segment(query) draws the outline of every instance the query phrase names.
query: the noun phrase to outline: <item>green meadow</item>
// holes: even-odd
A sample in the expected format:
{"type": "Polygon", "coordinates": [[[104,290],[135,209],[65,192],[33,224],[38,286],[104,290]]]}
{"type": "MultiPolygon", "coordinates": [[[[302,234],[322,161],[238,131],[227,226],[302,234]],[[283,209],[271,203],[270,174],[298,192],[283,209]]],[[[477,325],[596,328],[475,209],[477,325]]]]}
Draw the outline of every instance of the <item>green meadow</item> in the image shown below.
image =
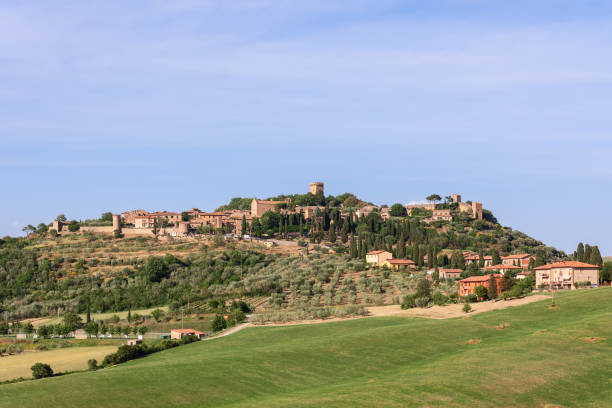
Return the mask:
{"type": "Polygon", "coordinates": [[[398,317],[388,318],[370,318],[320,324],[283,327],[252,327],[230,336],[180,347],[107,369],[0,386],[0,407],[39,407],[43,406],[82,407],[88,406],[123,407],[189,406],[196,407],[375,407],[437,406],[452,407],[545,407],[612,407],[612,288],[604,288],[561,293],[556,296],[558,306],[553,309],[548,301],[462,318],[443,320],[398,317]]]}

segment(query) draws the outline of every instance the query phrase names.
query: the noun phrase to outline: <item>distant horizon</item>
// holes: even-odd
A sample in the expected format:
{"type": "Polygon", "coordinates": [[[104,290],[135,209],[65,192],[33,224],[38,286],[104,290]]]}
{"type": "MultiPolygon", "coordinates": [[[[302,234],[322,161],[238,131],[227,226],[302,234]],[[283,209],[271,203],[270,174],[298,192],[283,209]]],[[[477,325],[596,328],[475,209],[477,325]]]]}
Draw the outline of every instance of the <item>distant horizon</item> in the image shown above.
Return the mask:
{"type": "Polygon", "coordinates": [[[451,191],[483,204],[504,224],[571,254],[579,242],[598,245],[603,254],[612,255],[612,219],[609,215],[612,179],[612,102],[612,3],[607,2],[447,0],[420,1],[378,0],[289,2],[276,0],[193,0],[125,2],[7,1],[0,3],[0,182],[2,189],[0,235],[21,236],[24,225],[48,222],[61,213],[78,220],[125,208],[214,208],[234,197],[271,196],[284,191],[303,191],[311,180],[324,180],[327,194],[353,193],[365,201],[390,204],[426,196],[437,191],[451,191]]]}

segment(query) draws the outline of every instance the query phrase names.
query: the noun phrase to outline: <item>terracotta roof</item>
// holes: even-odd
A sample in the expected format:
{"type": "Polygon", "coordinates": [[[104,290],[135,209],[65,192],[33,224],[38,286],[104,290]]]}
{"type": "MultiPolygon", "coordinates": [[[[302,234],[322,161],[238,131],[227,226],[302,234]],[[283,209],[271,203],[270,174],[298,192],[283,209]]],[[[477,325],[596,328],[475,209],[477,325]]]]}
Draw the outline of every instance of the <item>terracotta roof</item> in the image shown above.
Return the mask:
{"type": "MultiPolygon", "coordinates": [[[[467,278],[461,280],[460,282],[485,282],[489,280],[490,279],[490,275],[484,275],[482,276],[471,276],[467,278]]],[[[501,278],[503,276],[500,274],[495,274],[493,275],[497,278],[501,278]]]]}
{"type": "Polygon", "coordinates": [[[387,252],[388,254],[388,251],[380,250],[374,250],[376,251],[371,251],[365,254],[368,255],[375,255],[387,252]]]}
{"type": "Polygon", "coordinates": [[[415,262],[409,259],[390,259],[387,261],[391,264],[395,264],[402,265],[404,264],[409,265],[414,265],[415,263],[415,262]]]}
{"type": "Polygon", "coordinates": [[[521,254],[513,254],[506,256],[501,257],[501,259],[523,259],[529,257],[533,256],[532,255],[525,253],[521,254]]]}
{"type": "Polygon", "coordinates": [[[171,332],[175,332],[185,334],[196,334],[201,335],[206,333],[197,330],[191,329],[171,329],[171,332]]]}
{"type": "Polygon", "coordinates": [[[441,272],[454,273],[461,273],[464,271],[461,269],[448,269],[440,268],[439,271],[441,272]]]}
{"type": "Polygon", "coordinates": [[[546,270],[554,268],[588,268],[592,269],[595,268],[600,269],[600,266],[577,261],[560,261],[562,262],[557,262],[541,266],[534,268],[537,270],[546,270]]]}
{"type": "Polygon", "coordinates": [[[491,270],[510,269],[523,269],[521,268],[513,265],[509,265],[499,264],[498,265],[494,265],[486,267],[485,269],[487,270],[491,270]]]}

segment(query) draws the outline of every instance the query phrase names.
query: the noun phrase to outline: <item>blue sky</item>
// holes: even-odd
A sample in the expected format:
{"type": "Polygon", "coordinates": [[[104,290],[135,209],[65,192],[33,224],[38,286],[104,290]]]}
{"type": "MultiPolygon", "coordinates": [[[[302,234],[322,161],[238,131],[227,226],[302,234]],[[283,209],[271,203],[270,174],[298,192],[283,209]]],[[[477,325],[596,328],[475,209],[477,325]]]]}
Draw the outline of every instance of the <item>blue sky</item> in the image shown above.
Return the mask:
{"type": "Polygon", "coordinates": [[[50,221],[61,212],[72,218],[93,218],[105,211],[117,212],[134,208],[178,210],[194,207],[210,210],[236,196],[264,196],[305,191],[310,180],[325,181],[327,194],[351,193],[380,204],[421,200],[430,193],[461,193],[464,198],[481,201],[505,224],[569,252],[581,241],[599,245],[604,254],[612,255],[612,222],[608,204],[612,199],[612,113],[612,1],[362,1],[175,0],[171,1],[4,1],[0,3],[0,199],[0,235],[19,235],[24,225],[50,221]]]}

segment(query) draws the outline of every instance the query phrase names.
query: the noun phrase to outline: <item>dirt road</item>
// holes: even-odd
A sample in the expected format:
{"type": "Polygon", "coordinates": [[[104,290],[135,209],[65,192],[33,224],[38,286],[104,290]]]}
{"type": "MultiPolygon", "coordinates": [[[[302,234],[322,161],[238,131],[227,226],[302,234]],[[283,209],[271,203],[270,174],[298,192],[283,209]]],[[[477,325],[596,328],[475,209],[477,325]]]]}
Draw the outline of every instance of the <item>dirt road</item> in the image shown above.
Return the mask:
{"type": "MultiPolygon", "coordinates": [[[[435,319],[443,319],[466,316],[466,313],[462,311],[464,303],[441,306],[435,306],[423,309],[418,308],[403,310],[400,305],[378,306],[367,307],[369,314],[366,316],[361,316],[346,318],[333,318],[322,320],[314,320],[294,321],[278,323],[268,323],[263,325],[268,326],[286,326],[304,324],[313,324],[337,321],[363,318],[389,316],[404,316],[421,317],[435,319]]],[[[519,306],[551,298],[546,295],[534,295],[523,298],[497,302],[491,301],[475,303],[471,303],[472,309],[469,315],[504,309],[510,307],[519,306]]]]}
{"type": "MultiPolygon", "coordinates": [[[[440,306],[434,306],[430,308],[420,309],[422,308],[416,308],[404,310],[398,305],[382,306],[369,307],[370,316],[409,316],[422,317],[436,319],[443,319],[467,315],[463,310],[463,303],[459,304],[455,304],[440,306]]],[[[518,299],[509,300],[505,301],[501,300],[496,302],[492,301],[471,303],[472,311],[470,315],[522,305],[551,298],[546,295],[534,295],[518,299]]]]}

